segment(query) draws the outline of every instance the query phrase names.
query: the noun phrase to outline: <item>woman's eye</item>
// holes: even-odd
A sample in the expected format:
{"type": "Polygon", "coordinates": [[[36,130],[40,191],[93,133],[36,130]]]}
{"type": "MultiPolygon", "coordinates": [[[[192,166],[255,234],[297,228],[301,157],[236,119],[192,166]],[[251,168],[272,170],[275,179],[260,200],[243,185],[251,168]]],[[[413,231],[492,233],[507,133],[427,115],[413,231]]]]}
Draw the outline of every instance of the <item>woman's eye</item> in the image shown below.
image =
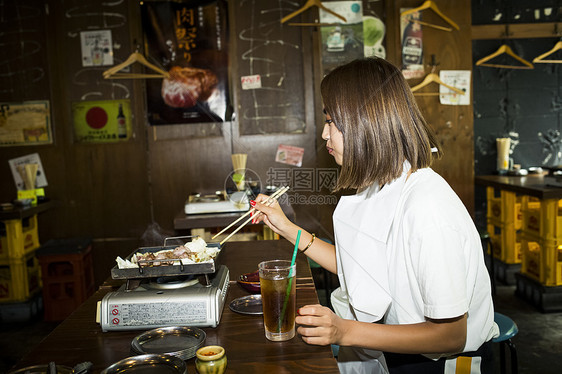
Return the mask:
{"type": "Polygon", "coordinates": [[[327,119],[326,118],[325,123],[329,125],[333,123],[333,120],[329,119],[327,119]]]}

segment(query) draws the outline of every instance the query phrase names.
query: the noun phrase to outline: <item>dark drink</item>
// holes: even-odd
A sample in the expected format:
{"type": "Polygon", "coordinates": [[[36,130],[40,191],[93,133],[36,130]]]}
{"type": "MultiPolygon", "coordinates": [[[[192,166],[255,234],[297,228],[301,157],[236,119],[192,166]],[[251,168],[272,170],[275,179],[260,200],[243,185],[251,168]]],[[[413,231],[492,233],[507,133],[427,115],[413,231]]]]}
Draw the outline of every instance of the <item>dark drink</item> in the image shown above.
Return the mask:
{"type": "Polygon", "coordinates": [[[261,290],[264,321],[265,334],[268,339],[274,341],[283,341],[288,340],[294,337],[295,333],[296,293],[296,265],[291,266],[289,261],[278,260],[261,262],[259,266],[260,274],[260,286],[261,290]]]}

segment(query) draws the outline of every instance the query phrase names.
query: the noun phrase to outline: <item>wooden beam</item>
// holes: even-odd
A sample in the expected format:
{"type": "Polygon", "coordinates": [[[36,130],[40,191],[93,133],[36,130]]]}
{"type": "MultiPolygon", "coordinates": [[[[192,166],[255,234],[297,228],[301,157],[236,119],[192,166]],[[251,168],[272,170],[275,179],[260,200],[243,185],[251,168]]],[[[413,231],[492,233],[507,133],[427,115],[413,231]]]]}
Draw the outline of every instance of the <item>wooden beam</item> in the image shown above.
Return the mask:
{"type": "Polygon", "coordinates": [[[485,39],[513,39],[536,38],[554,38],[562,36],[562,23],[558,22],[552,22],[548,23],[537,23],[515,24],[474,25],[471,27],[472,35],[472,40],[485,39]]]}

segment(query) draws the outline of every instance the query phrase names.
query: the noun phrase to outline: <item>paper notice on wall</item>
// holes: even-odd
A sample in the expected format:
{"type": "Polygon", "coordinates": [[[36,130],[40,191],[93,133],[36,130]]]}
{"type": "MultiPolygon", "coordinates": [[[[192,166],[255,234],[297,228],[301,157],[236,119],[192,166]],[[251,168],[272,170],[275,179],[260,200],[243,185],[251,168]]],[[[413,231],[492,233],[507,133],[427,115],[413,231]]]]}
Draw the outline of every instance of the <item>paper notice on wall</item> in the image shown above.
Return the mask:
{"type": "Polygon", "coordinates": [[[261,80],[261,76],[259,75],[252,75],[250,76],[245,76],[241,77],[241,79],[242,89],[245,90],[261,88],[262,87],[261,80]]]}
{"type": "Polygon", "coordinates": [[[470,105],[470,93],[471,71],[467,70],[440,70],[439,75],[441,80],[448,85],[460,89],[466,93],[462,95],[456,93],[444,86],[440,85],[439,91],[440,95],[440,103],[443,105],[470,105]]]}
{"type": "Polygon", "coordinates": [[[80,33],[82,57],[82,66],[86,67],[89,66],[102,66],[113,65],[112,35],[110,30],[97,30],[95,31],[84,31],[80,33]]]}
{"type": "Polygon", "coordinates": [[[0,146],[15,146],[28,145],[51,144],[53,140],[51,126],[50,109],[50,105],[49,101],[25,101],[23,102],[0,102],[0,146]]]}
{"type": "Polygon", "coordinates": [[[277,151],[275,161],[281,163],[283,163],[300,167],[302,163],[304,152],[304,148],[286,145],[279,145],[277,151]]]}

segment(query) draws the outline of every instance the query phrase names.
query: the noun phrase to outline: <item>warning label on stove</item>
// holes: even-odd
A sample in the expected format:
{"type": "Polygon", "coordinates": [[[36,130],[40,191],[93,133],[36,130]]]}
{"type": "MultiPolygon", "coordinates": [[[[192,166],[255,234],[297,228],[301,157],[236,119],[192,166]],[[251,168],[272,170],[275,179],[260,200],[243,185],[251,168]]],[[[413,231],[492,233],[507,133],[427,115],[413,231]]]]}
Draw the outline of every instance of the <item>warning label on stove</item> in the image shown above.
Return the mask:
{"type": "MultiPolygon", "coordinates": [[[[141,304],[124,304],[112,310],[118,310],[120,319],[114,318],[113,323],[117,322],[118,326],[140,326],[158,324],[164,325],[179,324],[186,324],[203,323],[207,321],[207,316],[206,303],[202,300],[201,302],[177,303],[169,302],[141,304]]],[[[115,311],[111,313],[115,316],[115,311]]]]}

